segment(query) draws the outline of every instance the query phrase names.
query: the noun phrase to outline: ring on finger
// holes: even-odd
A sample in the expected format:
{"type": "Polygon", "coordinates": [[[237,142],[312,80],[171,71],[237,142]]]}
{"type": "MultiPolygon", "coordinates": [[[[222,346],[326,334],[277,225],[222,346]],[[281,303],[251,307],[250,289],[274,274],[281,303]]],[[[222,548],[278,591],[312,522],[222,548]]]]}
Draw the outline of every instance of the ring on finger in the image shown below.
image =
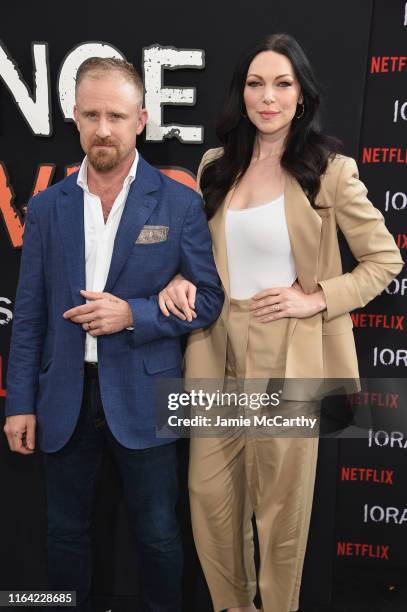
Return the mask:
{"type": "Polygon", "coordinates": [[[280,310],[280,306],[279,304],[275,304],[271,306],[271,310],[272,312],[276,312],[280,310]]]}

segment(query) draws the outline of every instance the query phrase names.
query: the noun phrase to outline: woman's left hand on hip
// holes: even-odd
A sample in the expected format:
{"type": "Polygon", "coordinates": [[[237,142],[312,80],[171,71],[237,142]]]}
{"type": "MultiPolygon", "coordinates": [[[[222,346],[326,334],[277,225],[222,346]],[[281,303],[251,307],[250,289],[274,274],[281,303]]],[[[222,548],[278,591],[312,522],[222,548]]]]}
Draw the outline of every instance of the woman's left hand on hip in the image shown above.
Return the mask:
{"type": "Polygon", "coordinates": [[[275,288],[266,289],[253,296],[249,307],[254,316],[264,323],[283,318],[291,317],[298,318],[306,318],[314,315],[326,309],[326,303],[323,291],[321,290],[311,294],[306,294],[297,281],[291,287],[275,288]]]}

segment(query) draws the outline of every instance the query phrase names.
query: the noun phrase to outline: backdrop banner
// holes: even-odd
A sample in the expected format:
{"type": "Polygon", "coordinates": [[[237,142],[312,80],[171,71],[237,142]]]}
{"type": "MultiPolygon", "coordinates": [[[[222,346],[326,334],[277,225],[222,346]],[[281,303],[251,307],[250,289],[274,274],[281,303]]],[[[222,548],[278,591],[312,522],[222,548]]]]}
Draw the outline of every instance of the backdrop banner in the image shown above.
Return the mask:
{"type": "MultiPolygon", "coordinates": [[[[407,3],[403,0],[344,0],[340,2],[279,0],[192,3],[182,0],[174,4],[159,0],[139,5],[122,0],[121,4],[84,0],[59,7],[47,0],[28,3],[10,3],[2,8],[0,35],[0,410],[3,423],[7,365],[27,201],[30,197],[77,170],[83,157],[73,117],[75,72],[82,61],[90,56],[121,57],[133,62],[144,78],[149,122],[137,146],[143,156],[161,171],[193,188],[198,164],[205,150],[218,145],[214,125],[228,86],[233,67],[240,52],[272,32],[288,32],[301,41],[322,86],[324,129],[342,140],[345,154],[355,158],[374,205],[379,208],[404,257],[407,249],[407,191],[405,178],[407,165],[407,54],[407,3]]],[[[330,414],[343,421],[320,442],[316,488],[301,596],[302,605],[315,609],[330,605],[336,569],[347,566],[363,572],[366,567],[382,568],[383,585],[392,585],[392,572],[407,567],[407,536],[406,470],[407,436],[402,418],[407,399],[406,295],[407,277],[405,268],[374,301],[352,314],[361,374],[366,383],[361,393],[330,403],[330,414]]],[[[0,471],[3,493],[0,513],[3,532],[0,565],[0,590],[42,589],[46,587],[46,527],[44,483],[40,453],[27,457],[11,454],[4,435],[0,437],[0,471]]],[[[123,503],[120,480],[114,464],[106,456],[96,494],[94,516],[94,598],[96,610],[134,611],[139,591],[136,554],[123,503]]],[[[188,440],[179,440],[180,513],[185,551],[184,612],[208,612],[212,607],[192,541],[187,490],[188,440]]],[[[346,271],[356,264],[344,240],[340,240],[346,271]]]]}

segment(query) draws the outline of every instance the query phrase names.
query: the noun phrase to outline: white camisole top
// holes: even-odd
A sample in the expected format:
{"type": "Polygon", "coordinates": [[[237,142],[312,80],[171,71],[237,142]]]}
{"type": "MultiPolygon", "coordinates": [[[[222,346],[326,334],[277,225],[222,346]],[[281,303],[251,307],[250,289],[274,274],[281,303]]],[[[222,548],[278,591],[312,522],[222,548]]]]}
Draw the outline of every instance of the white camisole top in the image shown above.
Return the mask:
{"type": "Polygon", "coordinates": [[[289,237],[285,215],[284,194],[269,203],[255,207],[239,210],[227,209],[225,227],[231,299],[248,299],[264,289],[276,287],[290,287],[297,277],[289,237]]]}

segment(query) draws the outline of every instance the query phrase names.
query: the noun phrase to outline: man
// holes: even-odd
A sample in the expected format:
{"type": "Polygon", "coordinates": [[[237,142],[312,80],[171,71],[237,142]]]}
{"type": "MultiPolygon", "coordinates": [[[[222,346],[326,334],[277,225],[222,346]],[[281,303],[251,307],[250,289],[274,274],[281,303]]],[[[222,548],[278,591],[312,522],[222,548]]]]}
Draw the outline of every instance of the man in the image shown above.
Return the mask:
{"type": "Polygon", "coordinates": [[[34,452],[36,428],[45,463],[48,519],[48,558],[50,589],[77,591],[78,610],[85,610],[90,587],[89,538],[88,530],[93,489],[104,446],[108,447],[119,467],[131,523],[141,554],[143,611],[180,612],[182,553],[175,508],[177,497],[175,445],[155,437],[155,381],[161,377],[180,377],[181,356],[180,335],[209,324],[219,315],[224,299],[212,256],[211,243],[201,199],[197,194],[153,169],[135,150],[136,139],[146,125],[147,113],[142,107],[143,91],[141,80],[131,64],[117,59],[90,58],[83,63],[77,73],[75,117],[85,158],[79,171],[41,193],[30,202],[26,223],[9,364],[5,430],[11,450],[27,455],[34,452]],[[156,295],[178,271],[198,286],[195,311],[187,310],[183,321],[161,315],[156,295]]]}

